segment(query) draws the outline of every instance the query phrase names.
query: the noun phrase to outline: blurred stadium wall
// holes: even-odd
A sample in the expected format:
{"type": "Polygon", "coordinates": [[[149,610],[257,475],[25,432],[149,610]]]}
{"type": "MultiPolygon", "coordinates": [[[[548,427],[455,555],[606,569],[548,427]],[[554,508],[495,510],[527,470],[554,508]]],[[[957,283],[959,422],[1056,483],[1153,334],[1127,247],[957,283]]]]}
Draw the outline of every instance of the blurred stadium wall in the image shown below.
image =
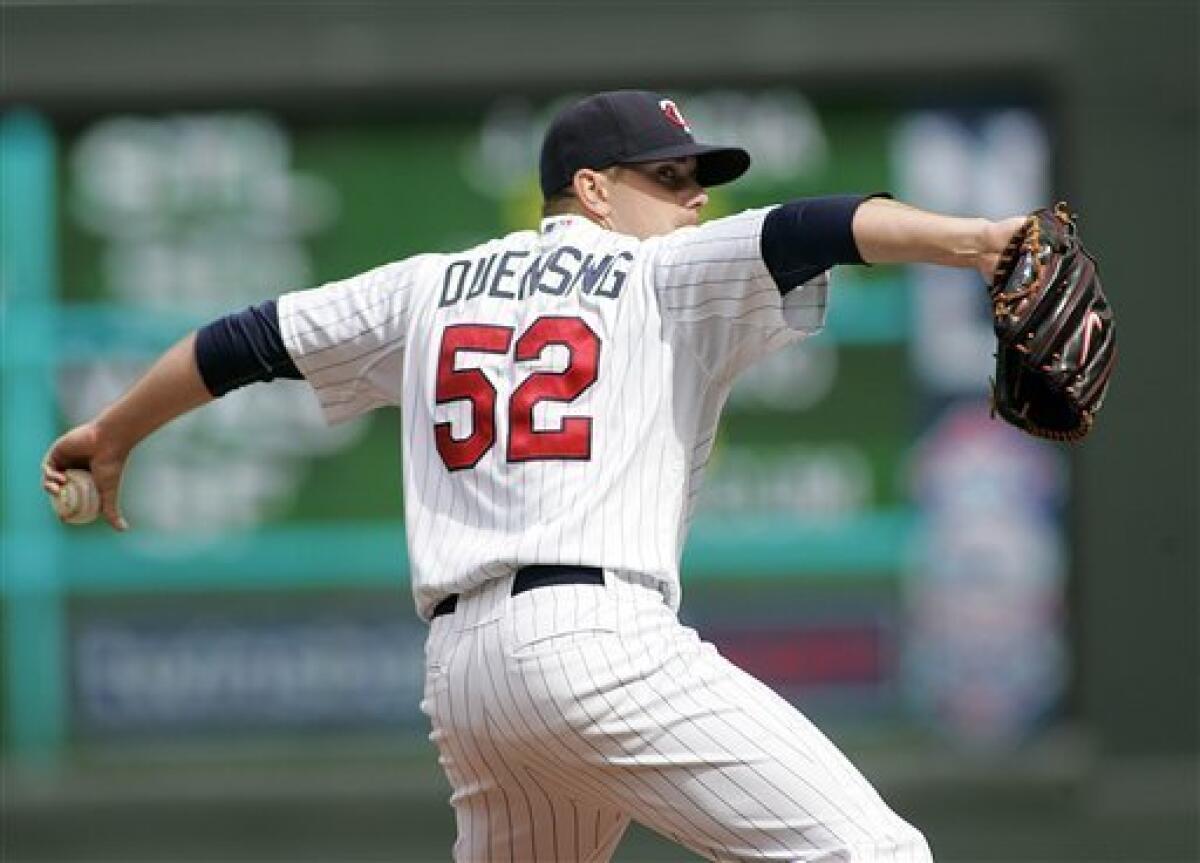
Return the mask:
{"type": "MultiPolygon", "coordinates": [[[[191,558],[185,540],[170,548],[180,563],[143,582],[128,581],[138,555],[121,556],[96,543],[51,541],[28,453],[70,415],[38,412],[38,391],[64,384],[38,357],[55,348],[85,356],[103,330],[138,363],[160,339],[124,319],[76,318],[64,332],[46,317],[22,317],[32,267],[66,297],[87,301],[90,288],[73,280],[104,255],[94,242],[80,239],[64,259],[55,214],[18,206],[71,167],[56,142],[77,141],[99,118],[193,116],[233,111],[283,119],[288,128],[311,131],[308,155],[336,152],[326,139],[419,115],[434,143],[461,118],[509,94],[537,105],[565,93],[628,86],[690,92],[787,90],[844,110],[843,135],[876,133],[868,118],[930,104],[968,118],[988,106],[1021,104],[1042,121],[1051,140],[1050,191],[1077,208],[1120,322],[1121,363],[1096,433],[1070,453],[1065,631],[1070,669],[1052,732],[998,751],[958,746],[910,732],[857,733],[843,698],[829,728],[903,813],[925,828],[941,860],[1195,860],[1198,855],[1198,581],[1197,180],[1197,3],[1191,2],[727,3],[572,3],[556,2],[338,4],[6,3],[0,13],[0,97],[3,101],[4,418],[3,781],[0,851],[6,860],[445,860],[452,827],[443,786],[419,729],[389,735],[386,722],[354,735],[275,734],[271,739],[104,737],[78,707],[79,644],[166,646],[153,621],[187,621],[206,607],[186,580],[238,560],[236,541],[221,555],[191,558]],[[68,567],[78,576],[101,551],[107,562],[78,596],[57,589],[68,567]]],[[[312,580],[289,594],[305,614],[279,613],[272,591],[242,591],[233,581],[272,575],[232,570],[224,576],[254,637],[321,645],[343,617],[357,621],[346,657],[373,657],[417,631],[392,624],[409,609],[385,570],[359,573],[359,593],[329,593],[318,543],[304,547],[312,580]]],[[[389,252],[387,231],[364,223],[361,245],[323,251],[343,273],[367,267],[389,252]]],[[[314,490],[345,474],[384,497],[394,479],[350,458],[320,467],[314,490]]],[[[642,833],[632,834],[618,859],[678,859],[680,854],[642,833]]],[[[373,213],[437,201],[437,172],[406,195],[371,203],[373,213]]],[[[399,510],[394,498],[383,504],[309,502],[300,515],[317,520],[340,507],[360,515],[399,510]]],[[[354,536],[364,559],[385,560],[399,548],[394,535],[368,530],[354,536]]],[[[315,224],[338,207],[319,185],[299,183],[315,224]]],[[[467,215],[434,209],[431,216],[469,238],[481,227],[467,215]]],[[[270,161],[274,125],[238,127],[270,161]]],[[[699,607],[727,602],[720,585],[697,581],[699,607]]],[[[868,182],[874,174],[847,168],[824,181],[868,182]]],[[[297,441],[264,433],[264,446],[279,454],[297,441]]],[[[408,678],[382,658],[380,686],[408,678]]],[[[373,428],[366,446],[388,447],[387,425],[373,428]]],[[[164,300],[149,286],[139,301],[161,313],[164,300]]],[[[286,556],[295,534],[275,533],[275,552],[286,556]]],[[[103,395],[111,380],[65,385],[103,395]]],[[[312,431],[307,453],[337,444],[312,431]]],[[[783,597],[798,609],[813,582],[783,597]]],[[[77,200],[57,202],[86,223],[77,200]]],[[[424,165],[429,144],[405,154],[424,165]]],[[[137,186],[137,171],[108,178],[137,186]]],[[[362,706],[387,718],[392,704],[362,706]]],[[[280,406],[279,421],[303,422],[280,406]]],[[[376,152],[382,170],[394,153],[376,152]]]]}

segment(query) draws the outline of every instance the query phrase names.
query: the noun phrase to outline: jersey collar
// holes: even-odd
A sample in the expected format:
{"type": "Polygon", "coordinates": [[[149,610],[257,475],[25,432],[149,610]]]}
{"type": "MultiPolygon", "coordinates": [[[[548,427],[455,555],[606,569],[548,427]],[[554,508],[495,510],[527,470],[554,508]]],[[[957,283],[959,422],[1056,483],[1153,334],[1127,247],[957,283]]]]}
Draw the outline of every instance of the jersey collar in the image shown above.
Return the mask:
{"type": "Polygon", "coordinates": [[[573,225],[579,222],[588,221],[582,217],[571,214],[564,214],[542,218],[540,225],[540,234],[544,237],[551,237],[567,230],[573,225]]]}
{"type": "Polygon", "coordinates": [[[569,234],[584,231],[604,232],[606,230],[585,217],[573,214],[564,214],[543,218],[540,224],[539,239],[543,246],[552,246],[558,244],[569,234]]]}

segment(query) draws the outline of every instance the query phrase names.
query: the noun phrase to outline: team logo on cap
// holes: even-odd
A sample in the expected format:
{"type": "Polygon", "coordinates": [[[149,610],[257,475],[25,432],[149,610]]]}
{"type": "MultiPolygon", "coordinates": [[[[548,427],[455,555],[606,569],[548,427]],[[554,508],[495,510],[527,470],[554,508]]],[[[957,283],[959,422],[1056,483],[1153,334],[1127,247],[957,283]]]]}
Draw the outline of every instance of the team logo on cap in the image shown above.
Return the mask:
{"type": "Polygon", "coordinates": [[[659,106],[666,118],[675,125],[683,129],[687,133],[691,134],[692,130],[674,101],[668,99],[664,99],[659,101],[659,106]]]}

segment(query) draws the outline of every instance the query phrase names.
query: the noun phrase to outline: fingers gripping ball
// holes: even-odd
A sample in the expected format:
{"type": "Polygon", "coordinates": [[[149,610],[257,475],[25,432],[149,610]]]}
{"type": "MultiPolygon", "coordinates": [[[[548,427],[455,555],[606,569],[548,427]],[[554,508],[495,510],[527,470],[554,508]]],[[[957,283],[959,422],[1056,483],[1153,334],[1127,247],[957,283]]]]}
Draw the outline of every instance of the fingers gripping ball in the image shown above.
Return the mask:
{"type": "Polygon", "coordinates": [[[79,469],[69,469],[65,471],[66,481],[59,493],[52,498],[52,504],[56,513],[64,522],[77,525],[90,523],[96,519],[100,512],[101,506],[100,494],[90,472],[79,469]]]}

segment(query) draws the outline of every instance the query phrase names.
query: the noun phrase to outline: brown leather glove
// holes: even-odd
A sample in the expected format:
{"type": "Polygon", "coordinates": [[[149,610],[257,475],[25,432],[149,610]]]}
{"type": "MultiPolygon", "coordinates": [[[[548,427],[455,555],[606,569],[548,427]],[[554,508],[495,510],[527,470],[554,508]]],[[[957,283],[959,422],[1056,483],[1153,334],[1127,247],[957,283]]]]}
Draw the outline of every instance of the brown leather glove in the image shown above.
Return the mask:
{"type": "Polygon", "coordinates": [[[993,385],[993,412],[1032,435],[1063,441],[1081,440],[1090,430],[1105,394],[1117,357],[1114,317],[1100,283],[1094,259],[1081,245],[1074,220],[1065,203],[1059,203],[1053,210],[1042,208],[1030,214],[1001,256],[989,291],[993,307],[994,328],[998,341],[996,376],[993,385]]]}

